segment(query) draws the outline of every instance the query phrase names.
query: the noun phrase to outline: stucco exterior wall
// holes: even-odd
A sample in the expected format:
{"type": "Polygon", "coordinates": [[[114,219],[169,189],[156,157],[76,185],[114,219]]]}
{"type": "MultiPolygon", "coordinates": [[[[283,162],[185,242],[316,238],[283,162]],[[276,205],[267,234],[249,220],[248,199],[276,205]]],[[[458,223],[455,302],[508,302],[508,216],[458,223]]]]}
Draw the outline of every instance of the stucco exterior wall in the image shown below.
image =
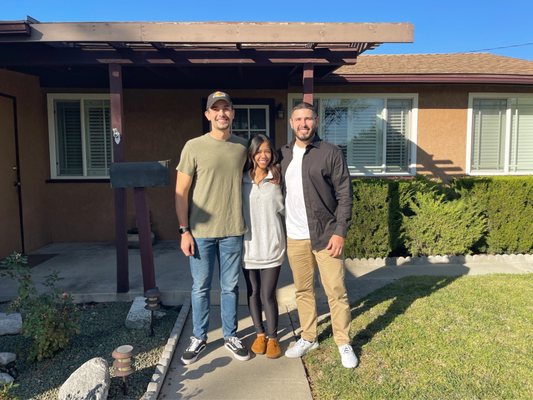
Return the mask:
{"type": "Polygon", "coordinates": [[[50,232],[47,225],[48,217],[48,211],[46,205],[46,186],[45,182],[49,175],[48,142],[45,125],[45,117],[46,113],[39,81],[37,77],[5,70],[0,70],[0,92],[16,97],[18,134],[23,214],[23,225],[25,248],[27,252],[35,249],[51,241],[50,232]]]}
{"type": "MultiPolygon", "coordinates": [[[[94,241],[111,241],[114,237],[114,216],[113,191],[108,182],[66,182],[50,181],[46,100],[46,92],[65,93],[60,89],[40,90],[37,78],[0,70],[0,91],[17,95],[19,110],[19,123],[25,228],[27,246],[29,251],[49,242],[94,241]]],[[[170,160],[171,185],[163,187],[147,189],[149,207],[151,211],[153,229],[159,239],[170,240],[178,238],[174,202],[175,168],[179,160],[180,152],[186,141],[204,132],[202,101],[210,92],[203,90],[126,90],[124,92],[124,139],[126,161],[141,161],[170,160]]],[[[466,159],[467,109],[469,92],[533,92],[533,88],[501,85],[386,85],[379,86],[346,84],[330,86],[315,85],[316,93],[418,93],[418,129],[417,154],[418,172],[446,179],[465,172],[466,159]]],[[[276,147],[287,142],[287,93],[301,93],[301,87],[291,87],[287,90],[226,90],[236,99],[271,99],[274,105],[281,103],[285,113],[285,119],[274,119],[276,147]]],[[[132,190],[128,190],[128,228],[135,228],[135,212],[132,190]]],[[[85,93],[89,91],[78,89],[69,92],[85,93]]],[[[104,89],[90,92],[107,93],[109,89],[104,89]]]]}
{"type": "MultiPolygon", "coordinates": [[[[204,133],[203,122],[202,98],[206,98],[210,92],[203,90],[125,90],[123,102],[124,112],[124,139],[126,161],[147,161],[170,160],[170,170],[171,184],[166,187],[146,188],[153,230],[159,239],[170,240],[178,238],[178,225],[175,213],[174,203],[175,169],[178,164],[181,150],[187,140],[204,133]]],[[[49,183],[48,200],[50,214],[54,216],[50,221],[53,241],[109,241],[114,239],[114,216],[113,191],[108,182],[78,182],[68,183],[55,181],[49,183]]],[[[281,102],[286,110],[286,92],[277,90],[267,91],[227,90],[234,98],[259,99],[273,99],[276,105],[281,102]]],[[[135,228],[135,209],[132,189],[127,189],[128,228],[135,228]]],[[[286,135],[285,120],[275,119],[276,143],[284,143],[286,135]]],[[[73,92],[84,92],[81,90],[69,90],[73,92]]],[[[64,92],[57,89],[53,92],[64,92]]]]}

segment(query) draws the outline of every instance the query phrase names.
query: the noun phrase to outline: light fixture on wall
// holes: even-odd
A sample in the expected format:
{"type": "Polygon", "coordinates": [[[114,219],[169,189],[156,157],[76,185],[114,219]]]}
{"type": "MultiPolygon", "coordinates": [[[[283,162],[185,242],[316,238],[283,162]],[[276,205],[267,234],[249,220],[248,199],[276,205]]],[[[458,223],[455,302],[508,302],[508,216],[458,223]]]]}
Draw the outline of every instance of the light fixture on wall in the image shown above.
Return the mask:
{"type": "Polygon", "coordinates": [[[276,108],[276,115],[278,119],[283,119],[285,115],[284,116],[284,112],[283,105],[280,103],[279,102],[276,108]]]}

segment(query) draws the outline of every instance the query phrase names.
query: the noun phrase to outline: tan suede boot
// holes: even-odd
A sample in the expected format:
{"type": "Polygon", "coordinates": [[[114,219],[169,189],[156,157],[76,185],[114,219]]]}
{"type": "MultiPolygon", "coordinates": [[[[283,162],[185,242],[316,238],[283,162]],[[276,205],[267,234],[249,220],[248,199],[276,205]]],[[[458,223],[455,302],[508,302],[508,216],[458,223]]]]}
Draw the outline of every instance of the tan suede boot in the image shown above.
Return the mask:
{"type": "Polygon", "coordinates": [[[280,357],[282,354],[280,346],[278,340],[273,338],[269,338],[268,341],[266,348],[266,354],[267,358],[275,359],[280,357]]]}
{"type": "Polygon", "coordinates": [[[257,334],[257,336],[253,343],[250,350],[256,354],[265,354],[267,347],[267,340],[264,334],[257,334]]]}

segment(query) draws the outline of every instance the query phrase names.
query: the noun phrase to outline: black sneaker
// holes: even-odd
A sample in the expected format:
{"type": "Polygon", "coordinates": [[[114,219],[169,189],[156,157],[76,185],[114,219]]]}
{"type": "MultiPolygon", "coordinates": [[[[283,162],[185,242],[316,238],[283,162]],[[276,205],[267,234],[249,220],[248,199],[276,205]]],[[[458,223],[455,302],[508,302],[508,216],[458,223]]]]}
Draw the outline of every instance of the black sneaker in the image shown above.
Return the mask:
{"type": "Polygon", "coordinates": [[[182,363],[186,365],[190,364],[196,361],[199,355],[206,347],[206,341],[198,339],[195,337],[190,337],[191,341],[189,345],[183,354],[181,358],[182,363]]]}
{"type": "Polygon", "coordinates": [[[250,359],[250,355],[247,349],[243,345],[240,339],[234,336],[232,336],[225,339],[225,343],[224,345],[228,350],[232,352],[232,353],[236,359],[241,361],[245,361],[250,359]]]}

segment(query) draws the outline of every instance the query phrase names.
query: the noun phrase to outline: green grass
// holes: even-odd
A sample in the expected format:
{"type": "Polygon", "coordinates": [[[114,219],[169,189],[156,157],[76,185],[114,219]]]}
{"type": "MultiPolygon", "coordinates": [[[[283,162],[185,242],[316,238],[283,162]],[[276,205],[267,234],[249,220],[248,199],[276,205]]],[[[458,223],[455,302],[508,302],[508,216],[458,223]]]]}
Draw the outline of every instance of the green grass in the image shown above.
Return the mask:
{"type": "Polygon", "coordinates": [[[81,332],[73,338],[69,346],[49,359],[31,362],[26,361],[30,340],[21,335],[7,336],[0,336],[0,351],[14,352],[18,355],[17,366],[20,376],[14,381],[17,385],[9,390],[0,391],[0,400],[9,399],[57,399],[59,388],[74,371],[85,362],[94,357],[101,357],[107,360],[110,366],[111,382],[109,393],[109,399],[138,399],[145,392],[178,314],[178,307],[164,308],[166,315],[154,321],[154,336],[149,337],[149,329],[134,330],[125,328],[125,322],[131,303],[100,303],[80,305],[81,315],[80,320],[81,332]],[[122,380],[113,376],[112,359],[111,354],[114,349],[122,344],[131,344],[134,348],[134,365],[136,370],[128,379],[128,395],[122,394],[122,380]]]}
{"type": "Polygon", "coordinates": [[[321,348],[304,357],[314,399],[529,399],[533,398],[533,274],[520,275],[491,275],[456,278],[428,277],[413,277],[402,279],[379,290],[352,305],[352,343],[361,363],[355,370],[346,370],[341,365],[337,349],[332,339],[330,321],[324,321],[320,326],[321,348]]]}

